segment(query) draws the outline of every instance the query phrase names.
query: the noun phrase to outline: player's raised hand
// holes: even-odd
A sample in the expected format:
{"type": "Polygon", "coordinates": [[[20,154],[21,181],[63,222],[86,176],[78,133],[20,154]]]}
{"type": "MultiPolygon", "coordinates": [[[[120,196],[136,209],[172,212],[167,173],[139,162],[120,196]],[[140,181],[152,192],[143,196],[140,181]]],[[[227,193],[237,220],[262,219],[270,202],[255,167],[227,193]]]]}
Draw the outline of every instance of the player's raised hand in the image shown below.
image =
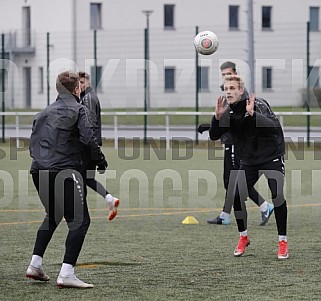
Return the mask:
{"type": "Polygon", "coordinates": [[[253,116],[254,112],[254,106],[255,98],[255,94],[253,93],[251,93],[249,97],[250,98],[245,101],[247,101],[246,106],[246,110],[250,116],[253,116]]]}
{"type": "Polygon", "coordinates": [[[215,116],[217,120],[221,120],[220,119],[222,116],[227,110],[227,106],[225,104],[225,97],[223,96],[219,96],[217,100],[216,106],[215,109],[215,116]]]}

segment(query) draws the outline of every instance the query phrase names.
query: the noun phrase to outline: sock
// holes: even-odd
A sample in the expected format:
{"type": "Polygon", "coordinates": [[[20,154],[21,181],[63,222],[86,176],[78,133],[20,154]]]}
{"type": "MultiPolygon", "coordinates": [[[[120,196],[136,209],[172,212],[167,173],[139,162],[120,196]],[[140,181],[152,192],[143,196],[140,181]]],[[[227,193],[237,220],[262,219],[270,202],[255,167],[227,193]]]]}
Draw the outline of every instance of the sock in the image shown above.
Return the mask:
{"type": "Polygon", "coordinates": [[[114,199],[114,197],[112,195],[108,193],[105,197],[105,198],[107,202],[108,203],[112,203],[114,199]]]}
{"type": "Polygon", "coordinates": [[[279,242],[283,240],[286,242],[287,242],[287,236],[285,235],[279,235],[279,242]]]}
{"type": "Polygon", "coordinates": [[[240,232],[240,236],[246,237],[247,236],[248,236],[247,230],[243,230],[245,231],[240,232]]]}
{"type": "Polygon", "coordinates": [[[260,205],[260,211],[262,212],[266,212],[268,209],[268,203],[269,202],[265,201],[260,205]]]}
{"type": "Polygon", "coordinates": [[[60,276],[65,277],[69,276],[74,275],[74,269],[73,265],[65,263],[63,263],[59,274],[60,276]]]}
{"type": "Polygon", "coordinates": [[[40,268],[42,265],[42,260],[43,258],[41,256],[37,255],[32,255],[32,257],[30,265],[35,266],[33,267],[40,268]]]}
{"type": "Polygon", "coordinates": [[[230,214],[223,211],[222,211],[219,216],[221,219],[225,219],[229,217],[230,215],[230,214]]]}

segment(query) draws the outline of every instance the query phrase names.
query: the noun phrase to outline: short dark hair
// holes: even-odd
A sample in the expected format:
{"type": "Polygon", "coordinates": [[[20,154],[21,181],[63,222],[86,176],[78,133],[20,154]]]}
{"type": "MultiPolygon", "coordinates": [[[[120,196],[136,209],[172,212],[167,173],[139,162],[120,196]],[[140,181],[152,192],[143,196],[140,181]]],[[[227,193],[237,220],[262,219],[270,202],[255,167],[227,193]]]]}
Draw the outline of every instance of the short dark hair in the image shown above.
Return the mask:
{"type": "Polygon", "coordinates": [[[230,61],[228,61],[224,62],[220,67],[220,70],[225,70],[223,69],[231,68],[235,73],[236,71],[236,65],[235,63],[230,61]]]}
{"type": "Polygon", "coordinates": [[[86,72],[81,71],[77,74],[79,74],[79,78],[87,78],[85,79],[90,80],[90,75],[86,72]]]}
{"type": "Polygon", "coordinates": [[[61,73],[57,76],[56,83],[56,88],[58,92],[58,93],[63,94],[70,93],[72,94],[75,88],[79,86],[79,78],[78,73],[76,73],[72,71],[66,71],[61,73]]]}

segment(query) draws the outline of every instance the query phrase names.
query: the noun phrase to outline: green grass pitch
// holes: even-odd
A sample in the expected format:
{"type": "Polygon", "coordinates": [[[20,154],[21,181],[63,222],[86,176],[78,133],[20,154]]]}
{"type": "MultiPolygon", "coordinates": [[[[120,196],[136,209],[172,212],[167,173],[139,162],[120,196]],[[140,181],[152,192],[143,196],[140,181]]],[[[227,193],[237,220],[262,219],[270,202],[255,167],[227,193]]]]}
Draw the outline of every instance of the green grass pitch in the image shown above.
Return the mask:
{"type": "MultiPolygon", "coordinates": [[[[87,194],[92,220],[76,269],[78,277],[95,285],[91,290],[58,289],[55,285],[63,256],[67,225],[62,222],[50,243],[44,258],[44,269],[51,279],[48,283],[38,283],[24,277],[31,255],[36,232],[44,214],[28,173],[30,158],[27,150],[19,151],[15,160],[15,153],[6,145],[1,145],[0,196],[0,235],[1,239],[0,258],[0,300],[140,300],[292,300],[320,300],[321,246],[321,187],[320,183],[321,167],[320,151],[313,148],[303,151],[288,150],[286,162],[286,182],[285,189],[288,206],[288,234],[290,259],[282,261],[277,260],[277,235],[274,214],[266,227],[259,227],[260,212],[251,201],[246,202],[249,212],[249,233],[251,244],[243,257],[233,258],[233,251],[238,239],[237,227],[233,216],[231,225],[225,226],[207,225],[206,220],[217,215],[222,207],[224,194],[222,179],[222,151],[217,149],[215,155],[206,148],[176,149],[168,151],[128,147],[117,150],[109,147],[103,148],[109,162],[108,173],[96,177],[105,184],[113,195],[120,197],[121,201],[118,217],[112,222],[108,222],[105,201],[91,191],[87,194]],[[193,216],[199,221],[199,225],[182,225],[182,220],[189,215],[193,216]]],[[[269,198],[266,181],[262,178],[257,185],[264,197],[269,198]]]]}

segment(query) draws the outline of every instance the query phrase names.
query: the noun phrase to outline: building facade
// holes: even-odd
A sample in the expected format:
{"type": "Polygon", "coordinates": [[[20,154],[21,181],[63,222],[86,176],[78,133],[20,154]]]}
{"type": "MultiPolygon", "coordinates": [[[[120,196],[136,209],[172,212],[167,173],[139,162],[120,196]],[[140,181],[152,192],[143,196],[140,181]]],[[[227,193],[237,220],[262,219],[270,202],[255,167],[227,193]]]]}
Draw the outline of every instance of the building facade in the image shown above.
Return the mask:
{"type": "Polygon", "coordinates": [[[249,35],[249,24],[253,24],[253,50],[255,92],[261,97],[265,98],[274,106],[298,106],[303,105],[302,90],[307,88],[307,74],[309,74],[309,86],[319,87],[319,77],[321,61],[320,0],[300,0],[253,0],[253,23],[250,22],[249,5],[252,1],[237,0],[231,1],[205,0],[196,1],[176,0],[170,1],[132,0],[102,0],[93,2],[89,0],[14,0],[0,0],[2,11],[0,26],[4,39],[4,59],[0,76],[4,81],[3,91],[7,108],[42,108],[55,99],[55,80],[57,73],[66,70],[84,70],[90,73],[104,109],[131,108],[142,108],[146,103],[150,108],[161,109],[172,109],[180,107],[195,107],[196,97],[200,107],[212,107],[220,92],[219,88],[221,81],[219,70],[219,65],[228,59],[236,62],[238,71],[248,84],[250,78],[249,35]],[[211,30],[217,34],[220,44],[218,51],[208,56],[196,55],[193,43],[194,35],[201,30],[211,30]],[[309,69],[307,65],[307,37],[310,41],[309,69]],[[196,68],[201,76],[196,80],[196,68]],[[307,29],[308,20],[310,25],[309,35],[307,29]],[[148,50],[146,50],[146,38],[148,38],[148,50]],[[146,54],[149,59],[145,65],[146,54]],[[198,99],[195,95],[198,87],[198,99]],[[146,89],[149,94],[146,101],[146,89]]]}

